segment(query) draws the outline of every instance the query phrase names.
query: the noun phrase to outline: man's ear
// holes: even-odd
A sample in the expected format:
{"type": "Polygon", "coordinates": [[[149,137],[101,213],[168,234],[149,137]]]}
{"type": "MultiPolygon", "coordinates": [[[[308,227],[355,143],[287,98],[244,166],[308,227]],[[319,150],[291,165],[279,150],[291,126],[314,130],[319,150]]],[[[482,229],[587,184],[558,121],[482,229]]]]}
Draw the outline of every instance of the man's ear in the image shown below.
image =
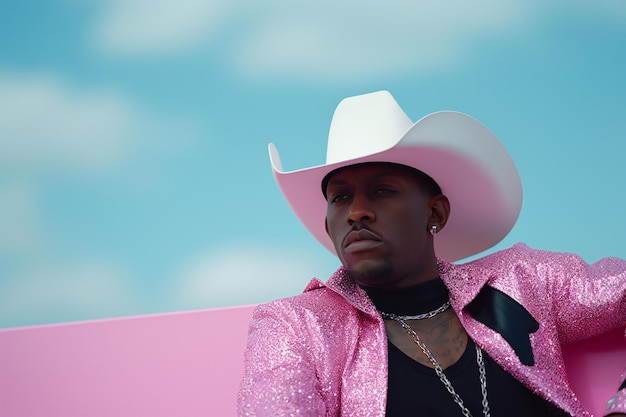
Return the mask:
{"type": "Polygon", "coordinates": [[[429,219],[429,224],[433,225],[437,225],[438,232],[442,230],[445,226],[449,218],[451,209],[449,200],[444,194],[440,194],[432,198],[431,203],[431,215],[429,219]]]}

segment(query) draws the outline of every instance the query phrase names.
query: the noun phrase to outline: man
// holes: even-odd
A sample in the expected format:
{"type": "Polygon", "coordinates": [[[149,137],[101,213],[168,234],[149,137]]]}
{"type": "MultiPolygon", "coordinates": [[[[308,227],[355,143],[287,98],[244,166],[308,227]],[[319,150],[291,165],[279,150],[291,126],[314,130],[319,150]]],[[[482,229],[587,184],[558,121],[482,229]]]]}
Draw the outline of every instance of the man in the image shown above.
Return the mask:
{"type": "MultiPolygon", "coordinates": [[[[314,279],[301,295],[259,306],[252,317],[245,360],[246,367],[238,402],[240,415],[369,416],[512,416],[587,415],[568,385],[560,343],[583,339],[626,324],[626,261],[609,257],[590,266],[574,255],[533,250],[522,244],[459,266],[451,263],[492,247],[510,231],[521,209],[521,184],[514,164],[495,136],[474,119],[456,112],[434,113],[413,124],[388,92],[379,92],[345,99],[336,109],[329,135],[327,164],[290,173],[283,172],[276,149],[270,144],[270,156],[277,182],[297,216],[320,242],[337,254],[343,265],[325,284],[314,279]]],[[[626,412],[626,385],[622,385],[607,407],[607,416],[626,412]]]]}

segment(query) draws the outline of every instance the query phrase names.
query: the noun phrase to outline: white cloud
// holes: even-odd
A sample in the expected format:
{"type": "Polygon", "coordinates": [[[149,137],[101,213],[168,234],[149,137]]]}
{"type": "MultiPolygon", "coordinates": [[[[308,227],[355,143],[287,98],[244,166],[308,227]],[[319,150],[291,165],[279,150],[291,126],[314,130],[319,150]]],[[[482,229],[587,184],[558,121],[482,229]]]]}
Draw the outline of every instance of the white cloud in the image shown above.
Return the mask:
{"type": "Polygon", "coordinates": [[[125,99],[110,92],[84,93],[51,76],[29,76],[0,72],[0,165],[20,170],[41,167],[59,166],[86,169],[100,169],[118,161],[127,151],[133,137],[137,132],[136,111],[125,99]]]}
{"type": "Polygon", "coordinates": [[[356,0],[339,2],[327,0],[310,3],[276,0],[263,3],[189,0],[159,0],[152,2],[145,0],[126,0],[108,3],[100,21],[94,26],[94,40],[101,50],[122,56],[175,55],[181,50],[215,41],[225,32],[236,32],[237,36],[230,36],[229,55],[221,57],[223,63],[233,65],[242,72],[251,75],[281,76],[287,74],[317,78],[354,78],[357,73],[364,77],[403,70],[433,70],[456,60],[467,43],[481,37],[515,31],[528,15],[528,7],[525,1],[494,2],[487,0],[470,3],[451,0],[427,3],[411,1],[364,3],[356,0]]]}
{"type": "Polygon", "coordinates": [[[179,144],[192,134],[190,129],[177,121],[150,114],[126,96],[107,89],[87,90],[71,85],[60,78],[47,74],[32,75],[0,70],[0,166],[6,170],[10,169],[13,175],[45,169],[56,168],[75,170],[82,172],[109,170],[117,166],[138,150],[142,150],[144,157],[149,149],[161,146],[164,138],[175,138],[179,144]]]}
{"type": "Polygon", "coordinates": [[[101,19],[95,26],[93,37],[97,45],[107,53],[138,56],[168,54],[216,41],[225,33],[238,33],[228,38],[232,42],[221,61],[249,75],[281,76],[290,75],[336,79],[365,77],[391,72],[428,71],[448,65],[462,57],[467,45],[488,36],[515,33],[530,19],[532,4],[521,0],[502,2],[487,0],[469,3],[452,0],[425,3],[413,1],[383,2],[338,1],[323,0],[313,3],[294,2],[282,0],[267,1],[263,3],[189,0],[158,0],[152,3],[145,0],[127,0],[107,3],[101,19]]]}
{"type": "Polygon", "coordinates": [[[500,39],[538,30],[538,26],[562,16],[565,7],[568,15],[597,16],[609,22],[622,22],[626,14],[623,0],[601,0],[597,2],[561,2],[551,3],[523,0],[496,1],[492,0],[478,0],[471,2],[452,0],[429,2],[404,0],[391,2],[336,1],[298,2],[279,0],[259,2],[240,1],[164,0],[119,0],[105,3],[103,16],[95,26],[93,37],[100,49],[116,55],[169,57],[189,48],[222,42],[220,50],[226,45],[227,51],[215,59],[249,76],[280,77],[287,76],[310,79],[341,80],[407,73],[425,73],[456,65],[468,54],[473,45],[486,39],[500,39]]]}
{"type": "Polygon", "coordinates": [[[210,251],[192,260],[182,270],[175,282],[176,286],[174,298],[178,308],[184,309],[199,308],[207,308],[260,303],[301,293],[314,273],[322,268],[304,253],[291,249],[269,248],[261,244],[257,246],[246,244],[237,247],[233,246],[210,251]]]}
{"type": "Polygon", "coordinates": [[[148,177],[155,184],[154,175],[147,174],[133,160],[141,151],[141,160],[149,168],[150,162],[193,139],[193,131],[177,120],[150,114],[124,95],[103,89],[95,91],[78,88],[55,76],[43,74],[34,75],[0,70],[0,253],[25,253],[41,243],[45,218],[40,215],[43,205],[38,203],[41,196],[38,192],[42,185],[51,178],[50,173],[67,172],[81,180],[84,174],[104,174],[111,178],[123,180],[125,184],[142,184],[148,177]],[[128,175],[129,170],[134,170],[132,176],[128,175]]]}
{"type": "Polygon", "coordinates": [[[227,18],[233,3],[226,0],[113,0],[105,3],[102,17],[97,23],[92,34],[94,42],[103,49],[110,52],[134,55],[142,55],[166,52],[171,53],[201,44],[215,32],[227,18]]]}
{"type": "Polygon", "coordinates": [[[85,262],[77,264],[66,265],[52,264],[41,264],[27,268],[5,282],[0,288],[0,326],[28,325],[42,323],[42,319],[47,323],[101,318],[132,314],[138,311],[137,300],[133,297],[124,275],[114,266],[99,262],[85,262]]]}
{"type": "Polygon", "coordinates": [[[455,64],[462,57],[468,45],[487,36],[500,36],[516,32],[528,17],[528,8],[524,2],[492,2],[485,0],[470,3],[449,0],[429,3],[410,1],[365,4],[356,1],[312,3],[289,3],[266,15],[256,31],[246,38],[235,57],[239,68],[249,74],[279,75],[289,73],[310,78],[339,79],[367,78],[383,74],[432,71],[455,64]]]}

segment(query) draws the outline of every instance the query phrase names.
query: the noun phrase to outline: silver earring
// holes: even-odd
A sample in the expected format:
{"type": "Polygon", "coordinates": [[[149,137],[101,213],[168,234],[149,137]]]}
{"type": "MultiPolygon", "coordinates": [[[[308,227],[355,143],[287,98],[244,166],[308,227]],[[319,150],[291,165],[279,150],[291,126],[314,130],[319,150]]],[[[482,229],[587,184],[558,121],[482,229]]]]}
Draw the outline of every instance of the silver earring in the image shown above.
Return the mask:
{"type": "Polygon", "coordinates": [[[437,232],[437,227],[438,226],[434,225],[429,229],[429,234],[430,232],[431,236],[434,236],[437,232]]]}

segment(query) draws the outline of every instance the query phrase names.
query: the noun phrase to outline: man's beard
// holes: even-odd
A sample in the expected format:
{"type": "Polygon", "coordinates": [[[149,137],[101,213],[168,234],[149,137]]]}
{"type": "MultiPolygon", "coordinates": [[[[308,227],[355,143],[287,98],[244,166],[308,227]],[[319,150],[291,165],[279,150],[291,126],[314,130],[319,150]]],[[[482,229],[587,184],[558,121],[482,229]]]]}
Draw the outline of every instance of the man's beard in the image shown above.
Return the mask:
{"type": "Polygon", "coordinates": [[[362,270],[353,270],[349,264],[346,268],[347,270],[354,281],[361,284],[376,286],[377,283],[384,282],[392,273],[393,269],[391,261],[386,257],[381,265],[376,266],[362,270]]]}

